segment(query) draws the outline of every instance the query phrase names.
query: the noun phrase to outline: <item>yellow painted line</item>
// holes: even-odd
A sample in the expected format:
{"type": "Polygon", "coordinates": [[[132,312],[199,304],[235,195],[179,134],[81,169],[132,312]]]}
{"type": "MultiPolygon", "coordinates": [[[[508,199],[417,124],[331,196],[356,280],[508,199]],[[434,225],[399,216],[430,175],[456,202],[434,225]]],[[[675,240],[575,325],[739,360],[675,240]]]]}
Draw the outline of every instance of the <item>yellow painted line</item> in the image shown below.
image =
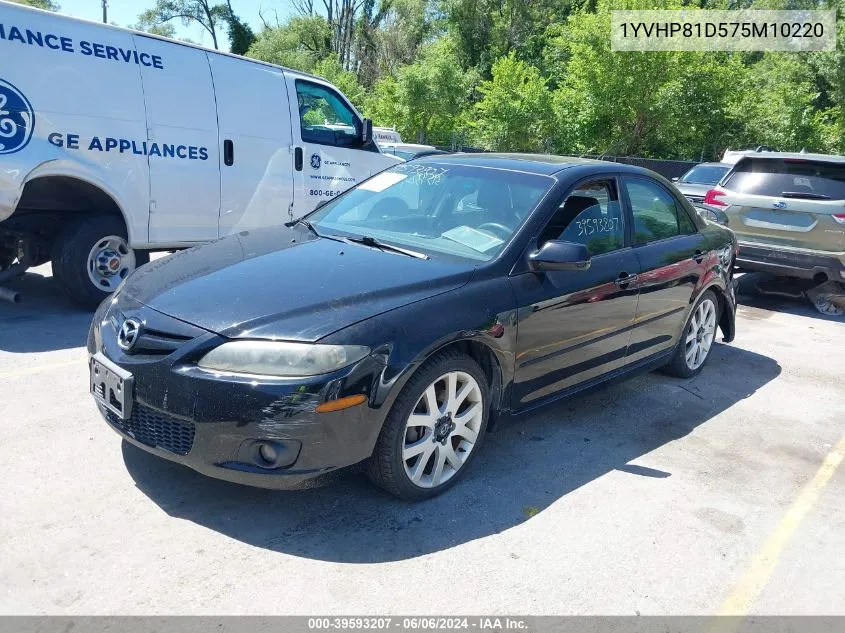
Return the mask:
{"type": "Polygon", "coordinates": [[[54,363],[4,372],[0,372],[0,379],[5,378],[23,376],[71,366],[85,366],[85,361],[84,360],[78,360],[54,363]]]}
{"type": "MultiPolygon", "coordinates": [[[[845,435],[827,455],[813,478],[802,490],[761,549],[757,552],[743,577],[723,604],[719,612],[722,616],[727,615],[742,616],[748,614],[753,603],[759,596],[777,566],[780,555],[802,521],[813,507],[824,489],[845,457],[845,435]]],[[[732,619],[728,618],[721,621],[727,625],[732,619]]],[[[724,630],[717,626],[710,630],[724,630]]]]}

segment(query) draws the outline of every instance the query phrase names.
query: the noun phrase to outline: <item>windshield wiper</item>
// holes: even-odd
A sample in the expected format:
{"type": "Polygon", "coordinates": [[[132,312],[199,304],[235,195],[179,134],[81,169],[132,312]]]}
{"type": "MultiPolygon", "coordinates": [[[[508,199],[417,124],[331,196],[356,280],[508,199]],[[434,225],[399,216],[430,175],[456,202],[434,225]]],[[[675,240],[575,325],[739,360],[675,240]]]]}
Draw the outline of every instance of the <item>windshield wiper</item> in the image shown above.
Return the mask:
{"type": "Polygon", "coordinates": [[[302,224],[304,226],[316,236],[319,237],[323,237],[317,231],[313,225],[309,220],[303,217],[296,220],[285,223],[284,226],[289,228],[294,226],[298,224],[302,224]]]}
{"type": "Polygon", "coordinates": [[[428,260],[429,256],[419,252],[385,243],[378,240],[370,236],[364,236],[360,237],[344,237],[343,241],[350,243],[361,244],[365,246],[376,248],[381,250],[394,252],[420,259],[428,260]]]}
{"type": "Polygon", "coordinates": [[[814,200],[830,200],[830,197],[822,194],[807,192],[796,192],[786,191],[782,192],[781,196],[785,198],[798,198],[814,200]]]}

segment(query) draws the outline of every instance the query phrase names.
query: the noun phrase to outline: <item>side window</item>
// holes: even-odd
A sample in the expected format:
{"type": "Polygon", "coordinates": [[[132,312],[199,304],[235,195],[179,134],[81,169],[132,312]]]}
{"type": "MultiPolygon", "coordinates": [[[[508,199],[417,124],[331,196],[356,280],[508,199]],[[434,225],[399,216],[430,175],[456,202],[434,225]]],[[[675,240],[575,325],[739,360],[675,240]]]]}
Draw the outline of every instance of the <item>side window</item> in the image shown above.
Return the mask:
{"type": "Polygon", "coordinates": [[[296,87],[302,140],[304,142],[343,147],[353,147],[359,145],[358,120],[354,112],[341,98],[336,92],[326,87],[300,80],[295,81],[296,87]]]}
{"type": "Polygon", "coordinates": [[[624,178],[625,187],[631,203],[634,227],[634,243],[638,245],[695,232],[695,228],[691,220],[687,215],[684,209],[680,208],[673,196],[657,183],[641,178],[624,178]]]}
{"type": "Polygon", "coordinates": [[[587,246],[592,256],[598,255],[619,249],[624,246],[624,218],[615,188],[611,181],[596,181],[579,187],[566,198],[539,237],[539,246],[550,240],[556,240],[580,243],[587,246]]]}

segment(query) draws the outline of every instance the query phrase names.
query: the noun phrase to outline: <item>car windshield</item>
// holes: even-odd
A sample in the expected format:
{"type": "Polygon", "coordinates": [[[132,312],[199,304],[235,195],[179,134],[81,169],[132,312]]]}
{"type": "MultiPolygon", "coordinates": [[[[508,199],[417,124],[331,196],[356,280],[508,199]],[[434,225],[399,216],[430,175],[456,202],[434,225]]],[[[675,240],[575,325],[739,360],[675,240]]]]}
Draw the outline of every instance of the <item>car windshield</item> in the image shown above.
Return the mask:
{"type": "Polygon", "coordinates": [[[704,165],[699,165],[694,167],[681,177],[680,182],[690,184],[714,185],[718,183],[728,170],[728,166],[704,165]]]}
{"type": "Polygon", "coordinates": [[[741,193],[777,197],[790,197],[816,199],[845,200],[845,163],[829,163],[799,159],[747,159],[739,163],[734,172],[725,184],[725,188],[741,193]]]}
{"type": "Polygon", "coordinates": [[[372,237],[379,241],[433,254],[440,253],[488,262],[499,253],[538,202],[554,183],[552,177],[461,165],[426,162],[400,164],[378,174],[311,214],[308,219],[321,234],[372,237]]]}

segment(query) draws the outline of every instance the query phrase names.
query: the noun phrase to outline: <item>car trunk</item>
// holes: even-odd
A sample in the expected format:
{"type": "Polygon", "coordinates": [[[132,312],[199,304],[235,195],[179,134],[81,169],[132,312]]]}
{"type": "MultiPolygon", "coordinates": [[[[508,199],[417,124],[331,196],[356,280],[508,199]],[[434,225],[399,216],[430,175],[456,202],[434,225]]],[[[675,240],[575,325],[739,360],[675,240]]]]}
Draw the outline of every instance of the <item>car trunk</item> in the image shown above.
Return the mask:
{"type": "Polygon", "coordinates": [[[845,225],[834,218],[837,213],[845,221],[845,164],[785,159],[754,158],[742,160],[723,186],[727,193],[718,199],[731,205],[725,209],[728,219],[728,225],[736,234],[740,241],[834,253],[845,251],[845,225]]]}

